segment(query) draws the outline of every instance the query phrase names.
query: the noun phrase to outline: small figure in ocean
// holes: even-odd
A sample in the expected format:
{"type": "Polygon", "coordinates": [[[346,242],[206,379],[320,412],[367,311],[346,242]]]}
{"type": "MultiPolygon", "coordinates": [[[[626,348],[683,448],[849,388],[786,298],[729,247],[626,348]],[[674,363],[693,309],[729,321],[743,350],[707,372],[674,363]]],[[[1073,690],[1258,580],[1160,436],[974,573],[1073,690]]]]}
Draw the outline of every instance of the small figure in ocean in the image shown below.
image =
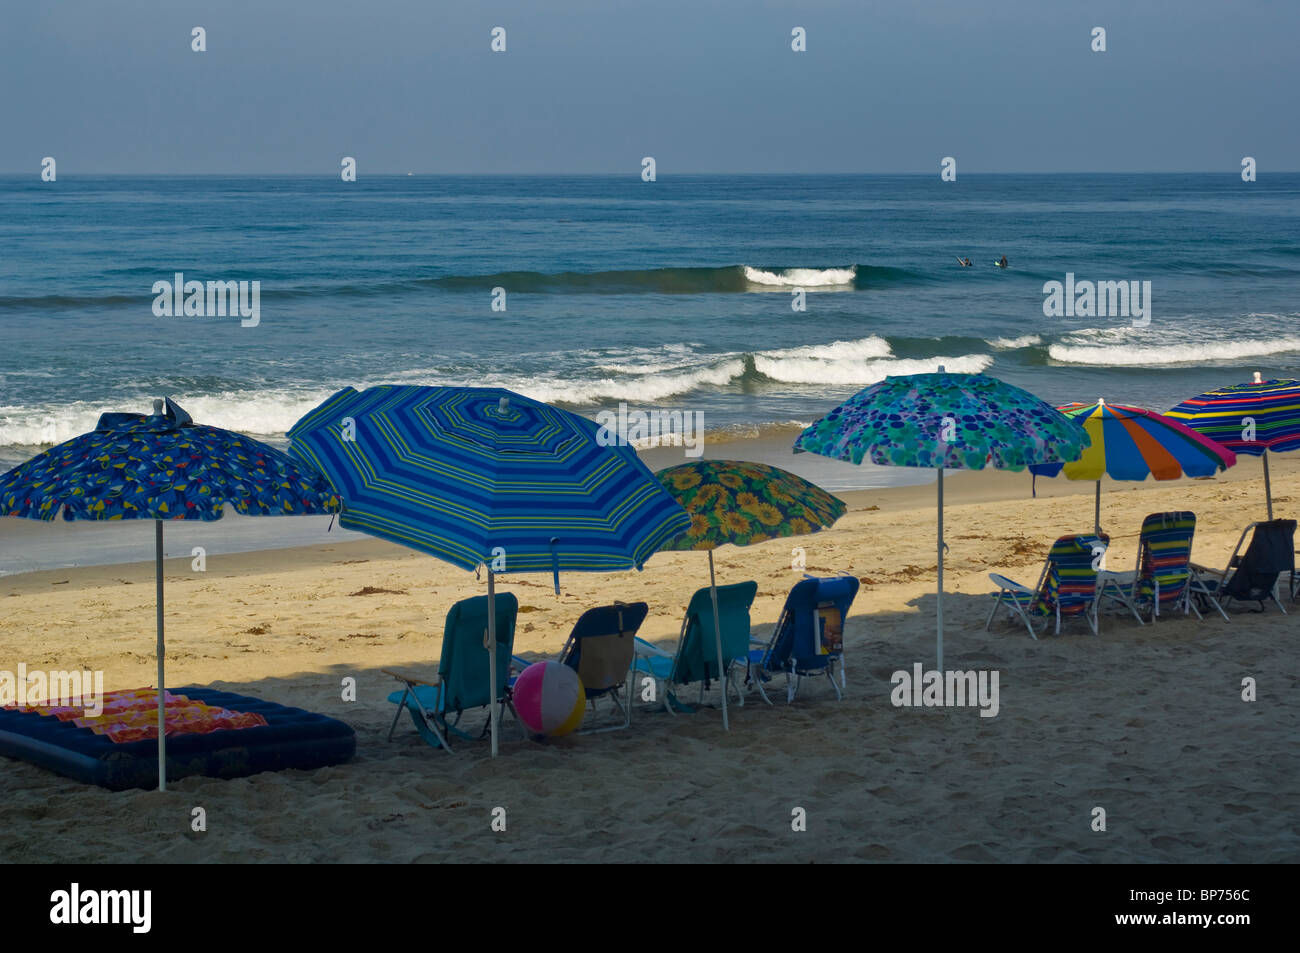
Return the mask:
{"type": "Polygon", "coordinates": [[[1008,267],[1008,262],[1007,258],[1004,254],[998,263],[998,267],[1004,268],[1004,269],[1008,267]]]}
{"type": "Polygon", "coordinates": [[[958,257],[959,265],[962,267],[970,267],[972,263],[969,258],[962,258],[958,257]]]}

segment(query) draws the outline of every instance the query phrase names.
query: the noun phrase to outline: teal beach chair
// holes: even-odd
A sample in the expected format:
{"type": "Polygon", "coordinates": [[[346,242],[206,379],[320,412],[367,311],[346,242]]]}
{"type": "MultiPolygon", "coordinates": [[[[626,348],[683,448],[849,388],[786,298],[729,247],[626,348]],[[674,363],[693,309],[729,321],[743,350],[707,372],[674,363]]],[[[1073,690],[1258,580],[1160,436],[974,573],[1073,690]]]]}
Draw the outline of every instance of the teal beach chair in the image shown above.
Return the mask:
{"type": "MultiPolygon", "coordinates": [[[[495,700],[513,711],[507,689],[511,668],[513,640],[518,610],[518,600],[512,593],[497,593],[496,598],[497,685],[494,692],[489,692],[489,656],[486,650],[488,596],[480,596],[462,600],[451,607],[446,618],[440,660],[436,675],[386,669],[382,670],[403,684],[403,689],[389,695],[388,700],[398,706],[388,736],[390,742],[403,709],[408,711],[418,733],[429,745],[451,751],[448,736],[452,733],[467,739],[471,736],[457,729],[462,714],[469,709],[491,706],[495,700]]],[[[483,732],[490,728],[490,719],[483,732]]]]}
{"type": "Polygon", "coordinates": [[[721,665],[718,660],[712,598],[708,587],[698,590],[692,597],[683,620],[676,652],[669,654],[640,639],[636,640],[638,654],[633,666],[635,672],[664,682],[665,706],[669,712],[693,710],[677,699],[675,687],[699,682],[700,700],[714,681],[720,682],[723,691],[734,689],[742,706],[743,694],[739,686],[731,684],[733,664],[738,661],[743,665],[748,658],[750,629],[750,608],[757,592],[757,582],[749,581],[717,587],[718,617],[720,624],[722,647],[721,665]]]}

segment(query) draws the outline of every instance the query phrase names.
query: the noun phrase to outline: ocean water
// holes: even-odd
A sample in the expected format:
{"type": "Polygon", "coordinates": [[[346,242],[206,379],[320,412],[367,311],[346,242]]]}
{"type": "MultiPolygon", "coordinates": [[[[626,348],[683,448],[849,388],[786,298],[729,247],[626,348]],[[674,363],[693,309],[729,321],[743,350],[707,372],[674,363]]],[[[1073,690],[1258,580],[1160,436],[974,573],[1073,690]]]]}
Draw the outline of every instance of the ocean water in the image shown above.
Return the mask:
{"type": "Polygon", "coordinates": [[[148,411],[152,397],[171,395],[198,420],[278,442],[297,418],[341,386],[407,382],[504,386],[587,414],[618,406],[699,412],[713,440],[783,436],[885,375],[931,370],[986,371],[1056,402],[1106,400],[1164,409],[1208,388],[1263,376],[1300,376],[1300,175],[1265,175],[1253,184],[1227,175],[963,175],[952,184],[933,176],[665,176],[650,184],[634,176],[463,177],[242,177],[0,177],[0,470],[92,427],[103,411],[148,411]],[[238,317],[156,317],[152,287],[179,272],[189,281],[260,281],[260,323],[245,328],[238,317]],[[1127,317],[1046,317],[1043,286],[1070,273],[1082,280],[1150,282],[1149,324],[1127,317]],[[805,311],[792,310],[794,287],[806,288],[805,311]],[[492,309],[497,288],[504,289],[505,311],[492,309]]]}

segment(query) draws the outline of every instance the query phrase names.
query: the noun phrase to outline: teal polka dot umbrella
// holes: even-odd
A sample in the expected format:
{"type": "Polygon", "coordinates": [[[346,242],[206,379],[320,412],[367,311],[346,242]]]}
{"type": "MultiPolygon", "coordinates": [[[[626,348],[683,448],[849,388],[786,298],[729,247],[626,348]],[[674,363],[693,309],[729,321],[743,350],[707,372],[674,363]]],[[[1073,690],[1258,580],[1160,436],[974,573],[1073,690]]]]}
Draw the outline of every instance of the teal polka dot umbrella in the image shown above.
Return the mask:
{"type": "Polygon", "coordinates": [[[987,375],[946,373],[941,366],[938,373],[890,377],[861,391],[804,430],[794,444],[794,452],[809,452],[859,464],[865,459],[877,465],[932,468],[938,471],[938,564],[937,653],[939,670],[943,671],[943,469],[1024,469],[1031,464],[1074,461],[1091,442],[1081,425],[1026,391],[987,375]]]}

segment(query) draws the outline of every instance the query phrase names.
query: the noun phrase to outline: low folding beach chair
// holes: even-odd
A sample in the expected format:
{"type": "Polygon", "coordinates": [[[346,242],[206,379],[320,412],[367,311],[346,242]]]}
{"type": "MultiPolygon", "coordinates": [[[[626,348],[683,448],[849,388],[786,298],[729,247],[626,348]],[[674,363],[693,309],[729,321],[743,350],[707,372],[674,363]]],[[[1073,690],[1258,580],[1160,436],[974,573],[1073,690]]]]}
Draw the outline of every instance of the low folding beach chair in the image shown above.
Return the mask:
{"type": "Polygon", "coordinates": [[[1217,570],[1192,563],[1194,574],[1190,587],[1192,595],[1218,610],[1225,620],[1229,619],[1225,607],[1233,601],[1258,602],[1260,612],[1264,611],[1266,601],[1271,599],[1285,615],[1287,613],[1278,592],[1283,574],[1289,574],[1292,591],[1296,586],[1295,520],[1276,519],[1272,521],[1251,523],[1241,534],[1225,569],[1217,570]],[[1244,553],[1241,548],[1249,534],[1251,539],[1244,553]]]}
{"type": "Polygon", "coordinates": [[[1196,522],[1195,513],[1188,511],[1149,514],[1144,520],[1140,532],[1136,571],[1120,573],[1104,572],[1100,578],[1100,597],[1125,605],[1142,622],[1141,610],[1147,610],[1150,622],[1159,619],[1162,608],[1181,612],[1185,615],[1190,611],[1201,619],[1201,614],[1191,599],[1191,552],[1196,522]]]}
{"type": "Polygon", "coordinates": [[[637,655],[633,668],[636,673],[664,681],[665,706],[669,712],[693,710],[678,700],[674,691],[676,686],[700,683],[700,701],[715,680],[722,683],[722,690],[734,689],[740,705],[744,700],[740,686],[732,683],[733,663],[748,659],[750,631],[750,608],[757,592],[757,582],[749,581],[717,587],[718,614],[722,643],[722,665],[718,661],[712,600],[708,586],[699,590],[692,597],[684,618],[676,651],[670,654],[641,639],[636,639],[637,655]]]}
{"type": "MultiPolygon", "coordinates": [[[[403,684],[403,689],[389,695],[388,700],[398,706],[388,737],[390,741],[403,709],[408,711],[418,733],[429,745],[451,751],[448,736],[453,733],[467,739],[472,737],[456,728],[465,710],[489,706],[495,700],[514,713],[507,689],[512,663],[511,655],[519,602],[512,593],[497,593],[496,598],[497,683],[494,698],[489,689],[489,656],[486,650],[488,596],[479,596],[456,602],[449,611],[445,622],[440,661],[436,674],[382,669],[403,684]]],[[[490,718],[482,732],[490,729],[490,718]]]]}
{"type": "Polygon", "coordinates": [[[1083,615],[1094,635],[1098,634],[1097,600],[1097,582],[1100,557],[1104,555],[1108,541],[1106,537],[1090,534],[1060,536],[1052,546],[1036,587],[1031,589],[993,572],[988,577],[1000,588],[984,628],[989,628],[999,607],[1006,606],[1010,618],[1019,617],[1035,640],[1039,637],[1035,621],[1042,621],[1044,633],[1051,618],[1055,617],[1055,634],[1059,634],[1063,616],[1083,615]]]}
{"type": "Polygon", "coordinates": [[[625,693],[636,650],[636,634],[649,611],[646,602],[627,604],[617,602],[612,605],[589,609],[579,618],[560,654],[559,661],[576,671],[582,683],[593,714],[596,710],[596,699],[605,696],[609,697],[617,714],[622,716],[622,723],[585,730],[589,732],[616,730],[630,727],[632,718],[632,701],[625,693]]]}
{"type": "MultiPolygon", "coordinates": [[[[842,699],[845,683],[842,642],[845,619],[859,588],[859,580],[852,576],[821,578],[808,576],[792,588],[772,633],[764,648],[750,649],[747,658],[746,685],[753,685],[768,704],[772,704],[763,685],[779,672],[785,674],[787,702],[793,702],[802,677],[824,675],[828,677],[838,699],[842,699]]],[[[752,644],[764,644],[758,640],[751,639],[752,644]]]]}

